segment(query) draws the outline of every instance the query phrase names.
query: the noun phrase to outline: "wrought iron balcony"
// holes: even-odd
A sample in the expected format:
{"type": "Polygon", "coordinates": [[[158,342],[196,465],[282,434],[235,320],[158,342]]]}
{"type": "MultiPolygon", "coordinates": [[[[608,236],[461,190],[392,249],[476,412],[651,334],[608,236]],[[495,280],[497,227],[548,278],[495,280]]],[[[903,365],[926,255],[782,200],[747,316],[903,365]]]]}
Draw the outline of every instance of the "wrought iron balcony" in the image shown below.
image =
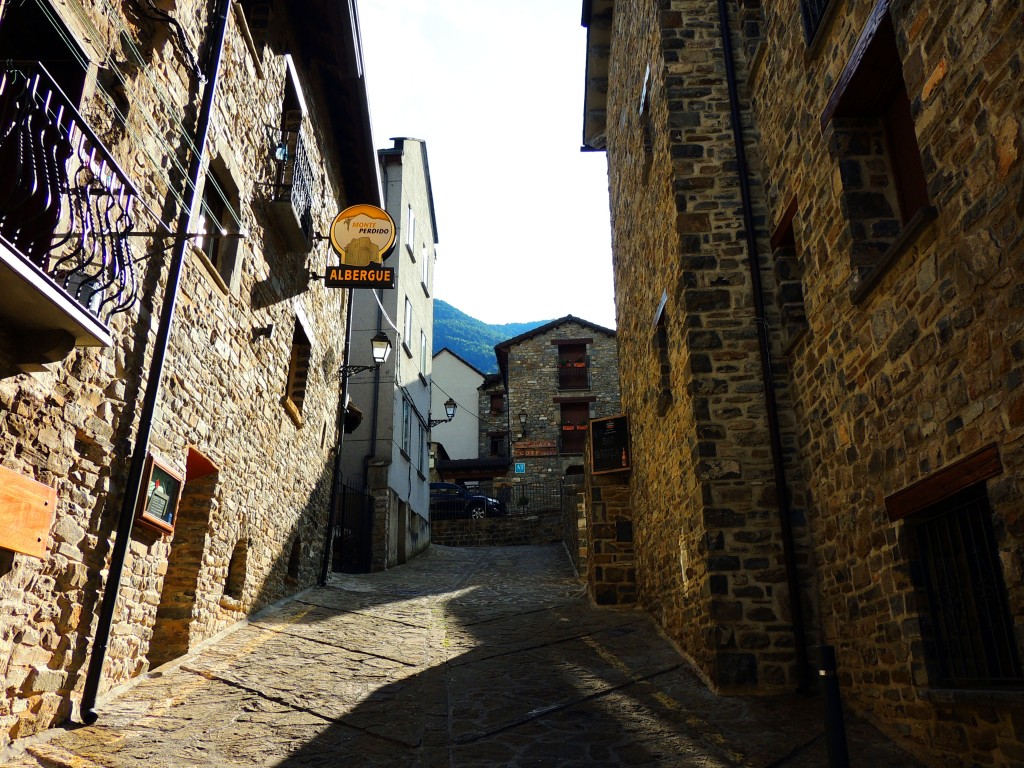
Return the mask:
{"type": "Polygon", "coordinates": [[[133,227],[138,192],[89,126],[39,63],[0,61],[0,313],[15,327],[62,336],[58,350],[40,351],[46,363],[65,355],[75,345],[110,345],[108,324],[114,314],[128,310],[138,298],[138,280],[128,236],[133,227]]]}
{"type": "Polygon", "coordinates": [[[271,208],[290,247],[296,250],[308,251],[312,243],[312,174],[304,137],[301,130],[283,131],[275,152],[275,182],[272,189],[271,208]]]}

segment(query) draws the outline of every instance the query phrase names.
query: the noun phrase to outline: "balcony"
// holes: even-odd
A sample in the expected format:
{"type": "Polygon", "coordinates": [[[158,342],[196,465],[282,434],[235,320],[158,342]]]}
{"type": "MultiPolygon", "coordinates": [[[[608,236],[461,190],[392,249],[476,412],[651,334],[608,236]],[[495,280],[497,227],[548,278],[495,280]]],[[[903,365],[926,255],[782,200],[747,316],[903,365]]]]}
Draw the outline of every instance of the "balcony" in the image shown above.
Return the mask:
{"type": "Polygon", "coordinates": [[[574,390],[589,389],[591,386],[589,361],[577,361],[575,362],[560,362],[558,369],[558,388],[561,390],[574,390]]]}
{"type": "Polygon", "coordinates": [[[76,346],[111,346],[109,323],[113,315],[129,310],[137,300],[139,289],[134,257],[127,239],[134,226],[133,208],[139,206],[137,190],[69,100],[39,63],[0,61],[0,315],[5,325],[18,329],[18,362],[24,370],[36,370],[67,355],[76,346]]]}
{"type": "Polygon", "coordinates": [[[583,454],[586,445],[588,425],[584,424],[572,425],[574,424],[563,424],[560,431],[559,450],[559,454],[583,454]]]}
{"type": "Polygon", "coordinates": [[[312,216],[312,175],[304,138],[300,130],[283,131],[275,151],[275,181],[272,188],[270,210],[289,249],[305,253],[311,249],[313,235],[312,216]]]}

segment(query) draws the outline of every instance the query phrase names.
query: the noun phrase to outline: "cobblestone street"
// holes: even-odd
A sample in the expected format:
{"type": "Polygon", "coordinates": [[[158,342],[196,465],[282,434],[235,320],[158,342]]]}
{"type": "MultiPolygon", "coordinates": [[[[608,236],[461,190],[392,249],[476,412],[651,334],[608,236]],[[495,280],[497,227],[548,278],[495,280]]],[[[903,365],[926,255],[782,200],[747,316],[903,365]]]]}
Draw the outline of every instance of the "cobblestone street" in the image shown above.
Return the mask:
{"type": "MultiPolygon", "coordinates": [[[[593,609],[560,547],[457,549],[435,546],[409,564],[373,575],[334,575],[328,588],[310,590],[242,625],[198,651],[100,702],[100,719],[94,726],[52,731],[8,758],[11,766],[145,767],[222,766],[661,766],[821,768],[828,765],[819,699],[794,697],[766,699],[712,696],[644,613],[593,609]]],[[[849,723],[852,766],[917,766],[868,726],[849,723]]]]}

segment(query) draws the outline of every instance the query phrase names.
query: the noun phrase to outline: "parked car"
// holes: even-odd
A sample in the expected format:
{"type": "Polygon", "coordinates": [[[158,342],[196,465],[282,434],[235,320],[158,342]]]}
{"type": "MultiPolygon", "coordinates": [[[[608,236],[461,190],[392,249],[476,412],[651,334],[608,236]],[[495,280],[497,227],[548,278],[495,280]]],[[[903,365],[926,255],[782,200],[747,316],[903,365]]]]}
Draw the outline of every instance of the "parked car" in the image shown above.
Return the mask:
{"type": "Polygon", "coordinates": [[[463,518],[480,519],[504,514],[504,505],[498,500],[489,496],[472,493],[464,487],[451,483],[436,482],[430,484],[430,516],[435,519],[444,519],[463,518]]]}

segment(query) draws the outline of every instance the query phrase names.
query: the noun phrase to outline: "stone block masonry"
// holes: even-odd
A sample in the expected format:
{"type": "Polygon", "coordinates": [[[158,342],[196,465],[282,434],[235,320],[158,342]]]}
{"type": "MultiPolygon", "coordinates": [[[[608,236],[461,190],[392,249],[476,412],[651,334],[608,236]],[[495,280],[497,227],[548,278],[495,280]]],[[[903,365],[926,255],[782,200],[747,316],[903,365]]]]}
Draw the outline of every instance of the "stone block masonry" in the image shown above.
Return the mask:
{"type": "MultiPolygon", "coordinates": [[[[189,247],[151,441],[151,451],[184,479],[175,532],[167,535],[136,525],[132,532],[102,678],[101,693],[179,655],[260,608],[317,582],[330,496],[339,391],[336,366],[343,358],[345,294],[308,281],[305,254],[292,251],[270,211],[267,180],[275,173],[268,130],[281,125],[285,92],[296,87],[282,50],[299,50],[308,44],[296,20],[275,3],[273,27],[250,40],[240,24],[243,7],[233,3],[209,149],[209,165],[233,192],[230,228],[248,235],[234,242],[234,259],[214,264],[209,255],[189,247]],[[309,348],[290,413],[282,401],[295,360],[294,339],[303,335],[309,348]]],[[[57,489],[58,504],[45,558],[0,552],[0,747],[68,719],[77,707],[94,635],[143,394],[156,383],[147,380],[166,277],[164,239],[141,247],[142,300],[111,322],[112,347],[76,349],[65,359],[29,376],[13,365],[20,329],[0,319],[0,465],[57,489]]],[[[191,131],[197,94],[193,74],[174,36],[139,16],[131,3],[84,4],[94,46],[131,40],[141,59],[123,83],[131,98],[125,121],[111,117],[102,83],[86,88],[80,107],[109,149],[144,191],[145,203],[175,223],[177,202],[170,193],[183,131],[191,131]]],[[[343,158],[327,138],[331,94],[301,62],[293,66],[303,91],[305,149],[311,168],[311,231],[323,232],[352,191],[341,184],[359,147],[347,147],[343,158]]],[[[171,11],[191,45],[206,40],[209,3],[185,0],[171,11]]],[[[374,167],[373,147],[366,145],[367,165],[374,167]]],[[[139,209],[139,229],[152,229],[139,209]]],[[[69,19],[74,35],[85,22],[69,19]]],[[[4,3],[2,13],[21,4],[4,3]]]]}
{"type": "Polygon", "coordinates": [[[844,700],[932,766],[1017,766],[1024,760],[1018,689],[1024,684],[1024,638],[1023,398],[1024,300],[1019,287],[1024,239],[1024,91],[1017,87],[1024,50],[1019,4],[924,0],[827,3],[817,29],[804,30],[802,1],[728,3],[738,97],[752,192],[753,222],[744,220],[717,6],[689,1],[595,3],[590,54],[607,58],[608,82],[587,81],[607,117],[586,128],[608,152],[623,406],[631,422],[634,462],[631,479],[638,599],[719,691],[779,691],[796,683],[793,618],[784,570],[777,502],[787,494],[808,644],[835,645],[844,700]],[[768,329],[787,487],[778,487],[767,441],[769,414],[755,348],[759,328],[768,329]],[[755,318],[746,243],[750,233],[760,255],[766,314],[755,318]],[[986,622],[961,610],[981,601],[986,622]]]}

